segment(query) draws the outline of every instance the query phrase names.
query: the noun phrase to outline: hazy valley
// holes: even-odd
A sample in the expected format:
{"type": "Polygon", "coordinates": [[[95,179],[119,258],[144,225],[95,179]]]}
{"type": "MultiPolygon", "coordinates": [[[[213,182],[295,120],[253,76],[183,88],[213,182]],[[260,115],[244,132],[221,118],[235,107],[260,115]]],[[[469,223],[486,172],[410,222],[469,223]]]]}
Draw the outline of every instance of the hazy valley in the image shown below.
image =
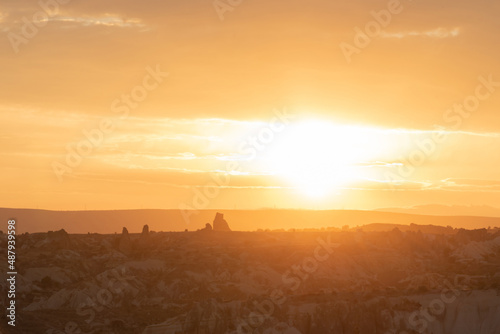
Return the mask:
{"type": "MultiPolygon", "coordinates": [[[[264,230],[249,232],[227,231],[221,216],[203,230],[184,232],[154,232],[145,227],[142,233],[128,233],[128,229],[116,234],[68,234],[64,230],[17,235],[18,255],[17,302],[19,311],[18,328],[23,333],[331,333],[450,333],[499,333],[500,326],[500,230],[495,228],[470,230],[434,226],[374,224],[353,228],[330,228],[302,230],[264,230]]],[[[6,234],[1,234],[0,239],[2,261],[5,260],[6,234]]],[[[2,282],[2,291],[7,289],[6,283],[2,282]]],[[[0,294],[5,300],[6,290],[0,294]]]]}

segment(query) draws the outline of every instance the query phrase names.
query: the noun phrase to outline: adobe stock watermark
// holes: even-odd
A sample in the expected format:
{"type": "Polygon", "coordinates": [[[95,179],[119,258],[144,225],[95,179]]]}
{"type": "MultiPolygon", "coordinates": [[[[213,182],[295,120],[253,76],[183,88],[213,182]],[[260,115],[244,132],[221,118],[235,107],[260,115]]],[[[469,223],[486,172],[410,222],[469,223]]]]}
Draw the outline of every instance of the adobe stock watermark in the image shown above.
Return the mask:
{"type": "MultiPolygon", "coordinates": [[[[430,323],[435,321],[440,317],[444,316],[447,306],[455,303],[462,293],[461,290],[465,290],[470,289],[470,278],[465,275],[456,275],[453,280],[453,283],[448,280],[445,280],[443,285],[446,287],[441,290],[439,295],[424,306],[410,314],[408,319],[408,323],[412,333],[416,332],[419,333],[425,333],[430,323]]],[[[391,332],[386,332],[386,334],[410,334],[407,330],[401,330],[403,331],[391,332]]]]}
{"type": "Polygon", "coordinates": [[[390,172],[385,172],[385,180],[394,189],[395,185],[409,178],[415,172],[417,168],[423,165],[429,158],[435,154],[439,146],[446,142],[448,135],[445,131],[456,131],[461,127],[465,119],[468,119],[472,114],[478,110],[481,104],[492,96],[500,85],[500,81],[494,81],[493,74],[489,74],[487,78],[483,76],[478,77],[479,84],[475,88],[474,93],[468,96],[460,103],[456,103],[444,112],[443,117],[445,125],[440,128],[450,130],[442,130],[432,131],[429,137],[415,142],[417,148],[413,150],[405,157],[401,157],[398,159],[400,163],[396,173],[390,172]]]}
{"type": "MultiPolygon", "coordinates": [[[[293,292],[297,291],[301,285],[305,283],[308,278],[318,270],[320,265],[329,259],[339,245],[331,242],[331,234],[328,234],[326,241],[319,237],[315,240],[319,243],[314,250],[312,256],[305,257],[301,263],[295,264],[282,274],[282,281],[285,287],[293,292]]],[[[237,334],[250,333],[254,333],[254,330],[263,325],[266,320],[272,318],[276,308],[284,304],[287,299],[283,289],[274,289],[271,293],[269,298],[259,302],[253,301],[254,310],[248,315],[247,319],[240,322],[237,327],[237,334]]]]}
{"type": "Polygon", "coordinates": [[[143,78],[142,83],[132,88],[128,94],[123,94],[118,98],[112,101],[110,109],[116,116],[112,117],[102,118],[99,123],[95,128],[89,130],[85,129],[82,132],[84,138],[77,142],[71,142],[66,145],[66,152],[64,162],[57,161],[53,161],[51,165],[54,173],[61,183],[65,174],[72,173],[74,169],[80,166],[84,158],[90,155],[98,147],[104,142],[105,136],[111,134],[114,130],[118,121],[128,117],[131,110],[135,109],[148,97],[149,93],[156,89],[164,80],[168,76],[168,72],[162,72],[159,65],[154,69],[149,66],[145,69],[147,73],[143,78]]]}
{"type": "Polygon", "coordinates": [[[225,13],[235,11],[233,10],[242,4],[243,0],[214,0],[212,4],[220,20],[223,21],[225,18],[225,13]]]}
{"type": "MultiPolygon", "coordinates": [[[[118,271],[117,269],[113,269],[98,277],[97,276],[97,281],[101,284],[102,288],[97,292],[94,298],[88,296],[86,300],[78,305],[76,309],[77,316],[86,317],[84,320],[89,325],[95,318],[97,313],[102,312],[105,307],[109,307],[114,300],[121,300],[126,291],[132,289],[132,285],[127,281],[134,276],[125,276],[127,270],[123,267],[118,271]]],[[[82,333],[82,330],[77,322],[73,321],[68,321],[65,325],[63,330],[51,329],[47,330],[44,334],[61,334],[82,333]]]]}
{"type": "MultiPolygon", "coordinates": [[[[193,194],[190,204],[180,203],[179,208],[184,220],[188,225],[191,216],[197,214],[199,210],[202,210],[207,208],[211,200],[215,199],[220,193],[221,188],[229,185],[231,176],[241,171],[242,166],[240,162],[232,160],[227,162],[224,171],[219,173],[210,173],[211,180],[201,187],[195,186],[192,187],[193,194]]],[[[259,153],[266,149],[266,147],[274,141],[276,135],[284,130],[290,122],[296,115],[288,113],[286,109],[282,111],[278,110],[273,111],[275,115],[266,126],[262,127],[256,135],[249,136],[238,145],[237,152],[238,155],[247,157],[244,161],[251,161],[255,159],[259,153]]]]}
{"type": "Polygon", "coordinates": [[[20,46],[28,44],[31,39],[35,38],[38,34],[40,29],[46,26],[51,18],[59,14],[61,5],[65,5],[71,2],[73,0],[40,0],[38,2],[39,10],[34,13],[31,19],[25,16],[21,18],[22,24],[19,33],[12,32],[8,32],[7,36],[12,48],[16,54],[20,52],[20,46]]]}
{"type": "Polygon", "coordinates": [[[439,296],[440,297],[435,298],[425,307],[420,308],[419,310],[412,313],[409,318],[409,323],[412,329],[416,330],[417,332],[422,333],[427,329],[429,323],[435,321],[437,316],[442,316],[446,309],[446,305],[455,302],[460,295],[460,291],[450,284],[450,282],[446,281],[447,288],[444,289],[439,296]]]}
{"type": "Polygon", "coordinates": [[[382,9],[378,11],[373,10],[370,13],[373,19],[369,21],[365,24],[364,29],[359,28],[358,26],[354,27],[355,34],[351,43],[343,42],[339,44],[339,46],[348,64],[352,63],[352,58],[354,54],[360,54],[362,50],[369,46],[373,40],[379,36],[384,28],[390,25],[394,15],[400,14],[404,8],[400,0],[389,0],[387,3],[386,9],[382,9]]]}

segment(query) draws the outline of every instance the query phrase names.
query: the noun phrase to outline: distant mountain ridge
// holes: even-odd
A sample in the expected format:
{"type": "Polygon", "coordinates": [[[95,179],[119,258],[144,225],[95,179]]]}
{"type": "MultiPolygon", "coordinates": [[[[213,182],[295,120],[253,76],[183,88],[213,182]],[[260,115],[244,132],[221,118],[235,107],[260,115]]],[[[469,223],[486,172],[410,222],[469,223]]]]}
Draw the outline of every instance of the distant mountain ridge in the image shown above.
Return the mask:
{"type": "Polygon", "coordinates": [[[120,233],[123,227],[127,227],[129,233],[140,233],[144,225],[148,224],[152,231],[193,231],[205,227],[206,223],[211,223],[217,212],[221,212],[233,231],[255,231],[259,229],[299,229],[331,227],[340,228],[345,225],[352,227],[374,224],[407,225],[413,224],[472,229],[479,228],[500,227],[500,217],[436,216],[432,216],[374,211],[334,210],[315,211],[311,210],[287,210],[283,209],[267,210],[201,210],[197,212],[182,212],[178,210],[145,209],[137,210],[74,211],[56,211],[33,209],[20,209],[0,208],[0,230],[6,231],[7,221],[13,218],[17,220],[17,233],[31,232],[30,233],[64,229],[69,233],[120,233]]]}
{"type": "Polygon", "coordinates": [[[482,205],[483,206],[466,206],[452,205],[452,206],[436,204],[431,204],[427,205],[422,205],[410,207],[390,208],[380,208],[373,211],[400,213],[429,215],[440,216],[465,216],[488,217],[500,217],[500,208],[482,205]]]}

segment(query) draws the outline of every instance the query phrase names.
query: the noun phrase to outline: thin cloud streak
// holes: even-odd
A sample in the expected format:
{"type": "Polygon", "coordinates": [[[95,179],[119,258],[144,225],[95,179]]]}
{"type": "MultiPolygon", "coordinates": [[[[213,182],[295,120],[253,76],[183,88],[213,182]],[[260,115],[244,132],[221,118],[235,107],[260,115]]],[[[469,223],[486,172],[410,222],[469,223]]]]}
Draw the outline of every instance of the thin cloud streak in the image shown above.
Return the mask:
{"type": "Polygon", "coordinates": [[[447,38],[451,38],[459,36],[461,32],[461,29],[457,27],[453,28],[444,28],[440,27],[432,30],[422,31],[410,31],[390,33],[386,32],[382,32],[381,35],[382,38],[393,38],[400,39],[410,37],[425,37],[441,39],[447,38]]]}
{"type": "Polygon", "coordinates": [[[75,23],[84,27],[89,26],[105,26],[109,27],[130,28],[144,28],[147,26],[139,19],[134,18],[132,19],[124,19],[118,16],[106,16],[99,17],[89,17],[57,16],[49,17],[47,21],[52,22],[75,23]]]}

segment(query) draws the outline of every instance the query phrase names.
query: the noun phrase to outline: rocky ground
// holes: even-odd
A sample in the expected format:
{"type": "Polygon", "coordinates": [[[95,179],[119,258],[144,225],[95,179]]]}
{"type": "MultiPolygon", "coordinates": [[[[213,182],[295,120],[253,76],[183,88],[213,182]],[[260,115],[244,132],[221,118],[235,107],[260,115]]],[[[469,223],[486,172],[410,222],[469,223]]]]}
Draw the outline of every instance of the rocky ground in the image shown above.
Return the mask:
{"type": "MultiPolygon", "coordinates": [[[[190,232],[150,232],[146,226],[141,234],[129,234],[125,227],[121,234],[107,235],[92,234],[70,235],[63,231],[17,235],[17,295],[18,318],[15,332],[3,320],[0,329],[6,333],[297,333],[454,333],[500,333],[500,233],[496,230],[449,230],[445,233],[424,233],[416,226],[404,232],[396,228],[378,232],[367,232],[362,229],[329,229],[305,231],[274,231],[236,232],[220,221],[219,227],[190,232]]],[[[0,234],[1,262],[6,263],[7,236],[0,234]]],[[[2,306],[7,302],[7,284],[4,280],[0,281],[2,306]]]]}

